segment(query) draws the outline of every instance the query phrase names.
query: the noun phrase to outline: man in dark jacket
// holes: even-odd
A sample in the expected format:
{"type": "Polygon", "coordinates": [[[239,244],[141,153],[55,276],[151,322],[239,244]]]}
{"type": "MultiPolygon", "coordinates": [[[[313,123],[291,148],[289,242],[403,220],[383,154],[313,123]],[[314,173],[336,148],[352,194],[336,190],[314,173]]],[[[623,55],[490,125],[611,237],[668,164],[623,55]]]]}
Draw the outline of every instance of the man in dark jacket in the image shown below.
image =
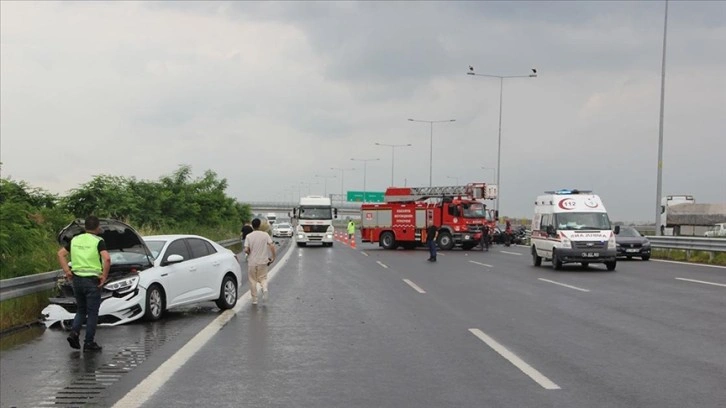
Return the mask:
{"type": "Polygon", "coordinates": [[[426,242],[430,252],[430,258],[427,260],[431,262],[436,262],[437,253],[436,252],[436,239],[438,228],[434,225],[430,225],[426,230],[426,242]]]}

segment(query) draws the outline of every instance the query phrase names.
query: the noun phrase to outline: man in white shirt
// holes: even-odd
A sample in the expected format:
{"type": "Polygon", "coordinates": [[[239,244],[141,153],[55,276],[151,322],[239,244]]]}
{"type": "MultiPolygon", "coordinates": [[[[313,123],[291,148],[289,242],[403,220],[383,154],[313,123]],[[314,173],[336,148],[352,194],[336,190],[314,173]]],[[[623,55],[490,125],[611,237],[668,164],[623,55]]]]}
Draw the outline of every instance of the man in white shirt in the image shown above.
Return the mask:
{"type": "Polygon", "coordinates": [[[268,267],[275,259],[276,253],[274,244],[269,234],[259,230],[261,223],[260,219],[256,218],[252,220],[253,232],[249,233],[245,239],[244,250],[247,255],[249,284],[253,305],[257,305],[257,284],[259,283],[261,287],[263,300],[267,300],[268,296],[267,277],[268,267]]]}

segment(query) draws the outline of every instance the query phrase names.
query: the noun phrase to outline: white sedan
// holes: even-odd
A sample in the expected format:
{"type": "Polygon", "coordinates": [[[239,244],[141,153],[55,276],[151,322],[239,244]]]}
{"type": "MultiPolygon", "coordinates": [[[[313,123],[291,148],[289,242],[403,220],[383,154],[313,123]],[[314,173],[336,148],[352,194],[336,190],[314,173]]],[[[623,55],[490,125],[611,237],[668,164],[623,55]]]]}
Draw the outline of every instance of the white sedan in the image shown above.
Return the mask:
{"type": "MultiPolygon", "coordinates": [[[[102,290],[102,297],[99,313],[99,324],[112,326],[130,322],[144,317],[148,320],[159,320],[167,309],[204,301],[215,301],[220,310],[235,307],[242,278],[240,263],[233,252],[206,238],[193,235],[165,235],[141,237],[130,226],[115,220],[101,219],[103,237],[112,260],[109,278],[102,290]]],[[[47,328],[59,322],[64,327],[70,327],[76,311],[76,307],[70,282],[61,285],[61,296],[50,299],[50,304],[41,312],[47,328]]],[[[77,220],[62,230],[58,238],[60,244],[65,245],[73,237],[83,231],[83,220],[77,220]]]]}
{"type": "Polygon", "coordinates": [[[293,237],[294,231],[292,225],[288,223],[280,223],[278,224],[274,224],[272,230],[272,237],[293,237]]]}

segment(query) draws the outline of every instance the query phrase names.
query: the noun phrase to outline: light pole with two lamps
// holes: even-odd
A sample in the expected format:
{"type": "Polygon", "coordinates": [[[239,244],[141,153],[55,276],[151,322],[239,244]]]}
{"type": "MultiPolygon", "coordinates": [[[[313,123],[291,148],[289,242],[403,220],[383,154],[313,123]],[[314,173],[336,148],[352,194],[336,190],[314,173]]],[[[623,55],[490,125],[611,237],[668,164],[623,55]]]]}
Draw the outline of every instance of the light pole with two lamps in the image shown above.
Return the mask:
{"type": "Polygon", "coordinates": [[[469,66],[470,72],[467,72],[467,75],[488,77],[500,79],[499,123],[498,137],[497,160],[496,182],[498,191],[495,208],[498,212],[501,193],[500,183],[501,151],[502,108],[503,85],[504,79],[515,78],[537,78],[537,70],[532,67],[532,74],[526,75],[511,75],[507,76],[475,73],[473,66],[469,66]]]}
{"type": "Polygon", "coordinates": [[[389,147],[391,147],[392,156],[391,167],[391,186],[394,186],[394,168],[395,158],[394,154],[395,148],[400,147],[409,147],[413,145],[409,143],[407,144],[388,144],[380,143],[376,142],[375,145],[389,147]]]}
{"type": "Polygon", "coordinates": [[[455,122],[456,119],[440,120],[436,120],[432,121],[428,120],[421,120],[409,118],[408,121],[415,122],[426,123],[430,123],[430,168],[429,187],[433,186],[432,185],[432,169],[433,147],[433,123],[442,123],[455,122]]]}
{"type": "Polygon", "coordinates": [[[366,180],[367,162],[372,161],[376,161],[380,160],[379,158],[367,159],[365,159],[351,158],[351,161],[359,161],[363,162],[364,166],[363,190],[363,202],[366,202],[366,180]]]}

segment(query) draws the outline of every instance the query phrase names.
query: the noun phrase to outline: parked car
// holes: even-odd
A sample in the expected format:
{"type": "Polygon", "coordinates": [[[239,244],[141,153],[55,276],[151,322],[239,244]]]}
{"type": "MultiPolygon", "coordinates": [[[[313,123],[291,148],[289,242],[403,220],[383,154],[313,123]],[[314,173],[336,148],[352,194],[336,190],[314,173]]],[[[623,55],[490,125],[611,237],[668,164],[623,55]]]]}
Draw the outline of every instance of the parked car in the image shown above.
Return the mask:
{"type": "Polygon", "coordinates": [[[704,236],[713,238],[714,237],[726,237],[726,223],[718,223],[720,224],[715,224],[709,231],[705,232],[704,236]]]}
{"type": "Polygon", "coordinates": [[[288,223],[280,223],[278,224],[274,224],[272,230],[272,237],[292,237],[294,232],[292,225],[288,223]]]}
{"type": "MultiPolygon", "coordinates": [[[[99,313],[99,324],[113,326],[133,321],[144,317],[148,320],[159,320],[167,309],[204,301],[215,301],[219,309],[229,309],[235,306],[238,297],[239,285],[243,280],[239,261],[233,252],[206,238],[194,235],[163,235],[142,237],[130,226],[117,220],[101,219],[102,236],[111,257],[111,268],[107,282],[102,288],[101,303],[99,313]]],[[[50,298],[50,304],[41,313],[47,328],[59,322],[64,327],[70,327],[76,311],[71,282],[63,282],[60,286],[60,296],[50,298]]],[[[61,231],[58,237],[60,245],[65,246],[75,236],[85,231],[83,220],[76,220],[61,231]]]]}
{"type": "Polygon", "coordinates": [[[615,228],[615,233],[617,256],[622,257],[626,257],[630,259],[634,257],[639,257],[645,261],[649,260],[651,255],[651,244],[649,240],[633,227],[623,226],[619,226],[615,228]]]}

